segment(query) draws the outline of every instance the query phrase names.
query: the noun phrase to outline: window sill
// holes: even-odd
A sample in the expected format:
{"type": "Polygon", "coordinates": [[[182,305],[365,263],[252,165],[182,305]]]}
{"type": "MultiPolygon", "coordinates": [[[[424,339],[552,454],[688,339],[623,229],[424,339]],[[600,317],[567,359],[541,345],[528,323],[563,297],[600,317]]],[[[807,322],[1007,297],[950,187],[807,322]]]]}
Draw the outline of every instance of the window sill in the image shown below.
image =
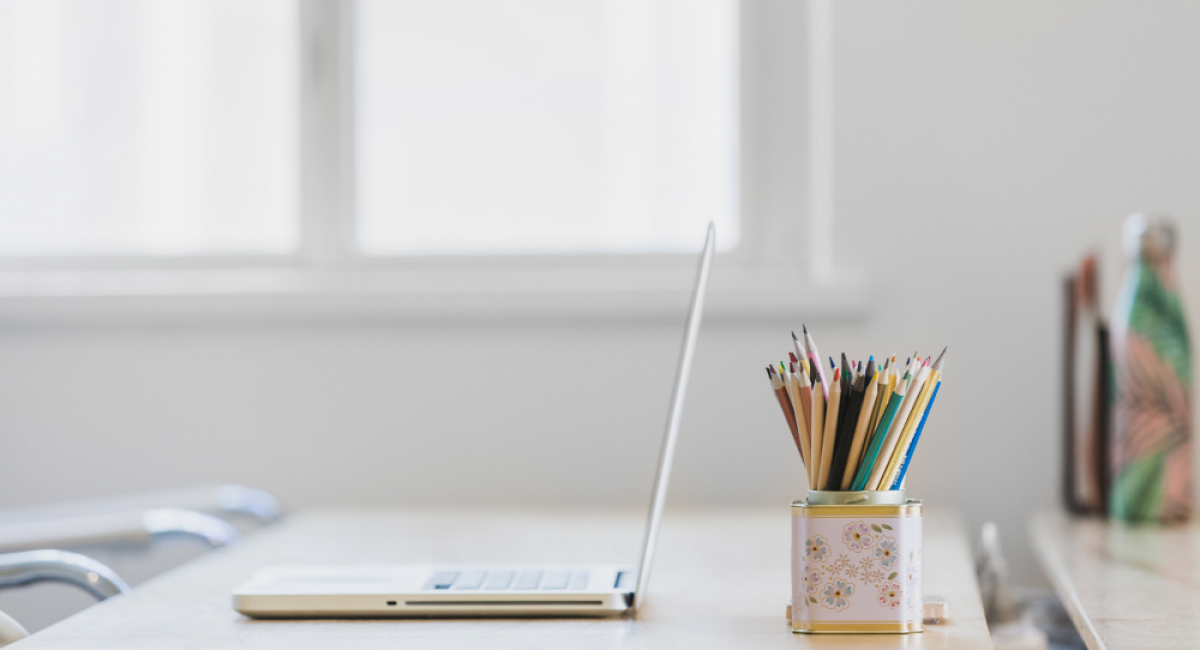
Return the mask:
{"type": "MultiPolygon", "coordinates": [[[[695,271],[688,267],[520,269],[378,269],[314,270],[285,268],[55,271],[0,271],[0,325],[17,326],[190,325],[445,322],[674,321],[684,316],[695,271]]],[[[864,273],[841,272],[835,281],[817,286],[798,268],[745,268],[717,263],[711,277],[705,320],[737,322],[805,318],[859,319],[867,314],[870,286],[864,273]]]]}

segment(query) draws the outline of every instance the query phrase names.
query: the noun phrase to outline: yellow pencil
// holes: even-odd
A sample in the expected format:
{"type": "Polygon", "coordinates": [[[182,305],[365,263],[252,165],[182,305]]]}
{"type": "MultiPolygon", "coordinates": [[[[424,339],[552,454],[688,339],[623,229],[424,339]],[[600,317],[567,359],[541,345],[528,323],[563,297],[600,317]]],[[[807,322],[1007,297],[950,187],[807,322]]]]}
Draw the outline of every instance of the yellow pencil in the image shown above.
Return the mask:
{"type": "Polygon", "coordinates": [[[842,395],[840,368],[834,370],[829,392],[828,403],[826,407],[824,432],[820,460],[820,470],[816,489],[821,490],[828,489],[830,468],[835,444],[838,424],[841,393],[842,395]]]}
{"type": "Polygon", "coordinates": [[[881,403],[878,410],[876,422],[869,432],[872,441],[875,434],[879,433],[878,429],[879,423],[890,402],[893,397],[899,383],[898,368],[896,362],[896,357],[893,355],[886,386],[881,397],[881,403]]]}
{"type": "Polygon", "coordinates": [[[876,401],[873,410],[867,433],[868,438],[878,425],[879,420],[882,415],[882,409],[886,407],[887,397],[887,384],[889,372],[891,365],[891,359],[885,359],[884,365],[880,370],[878,378],[880,384],[876,392],[876,401]]]}
{"type": "Polygon", "coordinates": [[[823,438],[821,434],[824,428],[825,419],[824,415],[825,399],[825,394],[818,384],[814,383],[811,396],[811,419],[809,430],[811,441],[810,448],[813,461],[809,465],[809,479],[810,489],[819,489],[818,482],[820,465],[819,460],[821,456],[823,438]]]}

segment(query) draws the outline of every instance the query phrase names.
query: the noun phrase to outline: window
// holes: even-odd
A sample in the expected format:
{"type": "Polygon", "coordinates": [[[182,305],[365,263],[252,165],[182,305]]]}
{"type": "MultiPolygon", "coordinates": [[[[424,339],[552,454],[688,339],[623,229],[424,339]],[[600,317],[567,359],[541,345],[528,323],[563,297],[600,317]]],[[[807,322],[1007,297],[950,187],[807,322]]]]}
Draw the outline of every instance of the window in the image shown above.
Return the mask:
{"type": "MultiPolygon", "coordinates": [[[[797,303],[779,298],[800,291],[808,310],[832,291],[831,215],[829,158],[808,153],[831,150],[817,106],[832,84],[809,85],[809,44],[827,29],[828,0],[812,0],[826,21],[810,21],[805,3],[725,0],[109,0],[0,0],[0,298],[53,295],[243,295],[334,296],[378,307],[388,295],[398,310],[458,310],[465,295],[493,297],[497,309],[550,313],[618,308],[653,310],[684,294],[707,221],[718,225],[719,277],[714,277],[712,306],[743,314],[788,311],[797,303]]],[[[828,304],[848,304],[843,286],[828,304]]],[[[318,313],[304,303],[295,313],[318,313]]]]}
{"type": "Polygon", "coordinates": [[[297,25],[295,4],[286,0],[105,0],[0,0],[0,256],[279,254],[293,250],[297,241],[297,25]]]}
{"type": "Polygon", "coordinates": [[[399,0],[364,0],[358,4],[355,40],[355,241],[364,252],[401,254],[631,252],[693,251],[707,221],[716,222],[726,251],[737,243],[737,186],[736,4],[731,0],[399,0]]]}
{"type": "MultiPolygon", "coordinates": [[[[726,250],[737,242],[736,6],[732,0],[450,0],[446,2],[364,0],[357,5],[353,32],[353,211],[338,218],[351,220],[353,249],[373,254],[644,252],[691,251],[707,220],[718,222],[726,250]]],[[[300,65],[297,4],[287,0],[108,0],[0,0],[0,168],[0,255],[104,255],[289,254],[300,240],[298,86],[300,65]]]]}

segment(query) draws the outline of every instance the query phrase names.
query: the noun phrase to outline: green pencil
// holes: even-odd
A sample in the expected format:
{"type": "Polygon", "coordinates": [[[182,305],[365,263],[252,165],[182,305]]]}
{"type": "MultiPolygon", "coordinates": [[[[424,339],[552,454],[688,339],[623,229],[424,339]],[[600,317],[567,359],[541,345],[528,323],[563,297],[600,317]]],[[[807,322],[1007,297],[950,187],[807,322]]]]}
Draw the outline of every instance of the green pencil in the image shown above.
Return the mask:
{"type": "Polygon", "coordinates": [[[887,406],[871,439],[870,446],[859,467],[851,489],[856,491],[863,490],[871,472],[872,468],[884,442],[885,435],[889,428],[899,409],[904,396],[903,382],[899,382],[895,391],[889,400],[887,406]]]}

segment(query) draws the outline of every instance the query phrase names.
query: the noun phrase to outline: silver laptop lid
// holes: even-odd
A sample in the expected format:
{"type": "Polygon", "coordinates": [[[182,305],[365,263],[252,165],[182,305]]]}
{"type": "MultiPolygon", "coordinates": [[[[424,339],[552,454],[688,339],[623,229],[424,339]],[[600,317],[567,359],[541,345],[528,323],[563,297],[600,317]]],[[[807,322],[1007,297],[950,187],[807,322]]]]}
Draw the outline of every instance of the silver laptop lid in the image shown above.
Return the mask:
{"type": "Polygon", "coordinates": [[[646,593],[656,539],[666,494],[695,346],[700,325],[710,268],[715,248],[715,226],[710,222],[696,277],[686,324],[681,354],[676,375],[648,519],[633,606],[636,612],[646,593]]]}

